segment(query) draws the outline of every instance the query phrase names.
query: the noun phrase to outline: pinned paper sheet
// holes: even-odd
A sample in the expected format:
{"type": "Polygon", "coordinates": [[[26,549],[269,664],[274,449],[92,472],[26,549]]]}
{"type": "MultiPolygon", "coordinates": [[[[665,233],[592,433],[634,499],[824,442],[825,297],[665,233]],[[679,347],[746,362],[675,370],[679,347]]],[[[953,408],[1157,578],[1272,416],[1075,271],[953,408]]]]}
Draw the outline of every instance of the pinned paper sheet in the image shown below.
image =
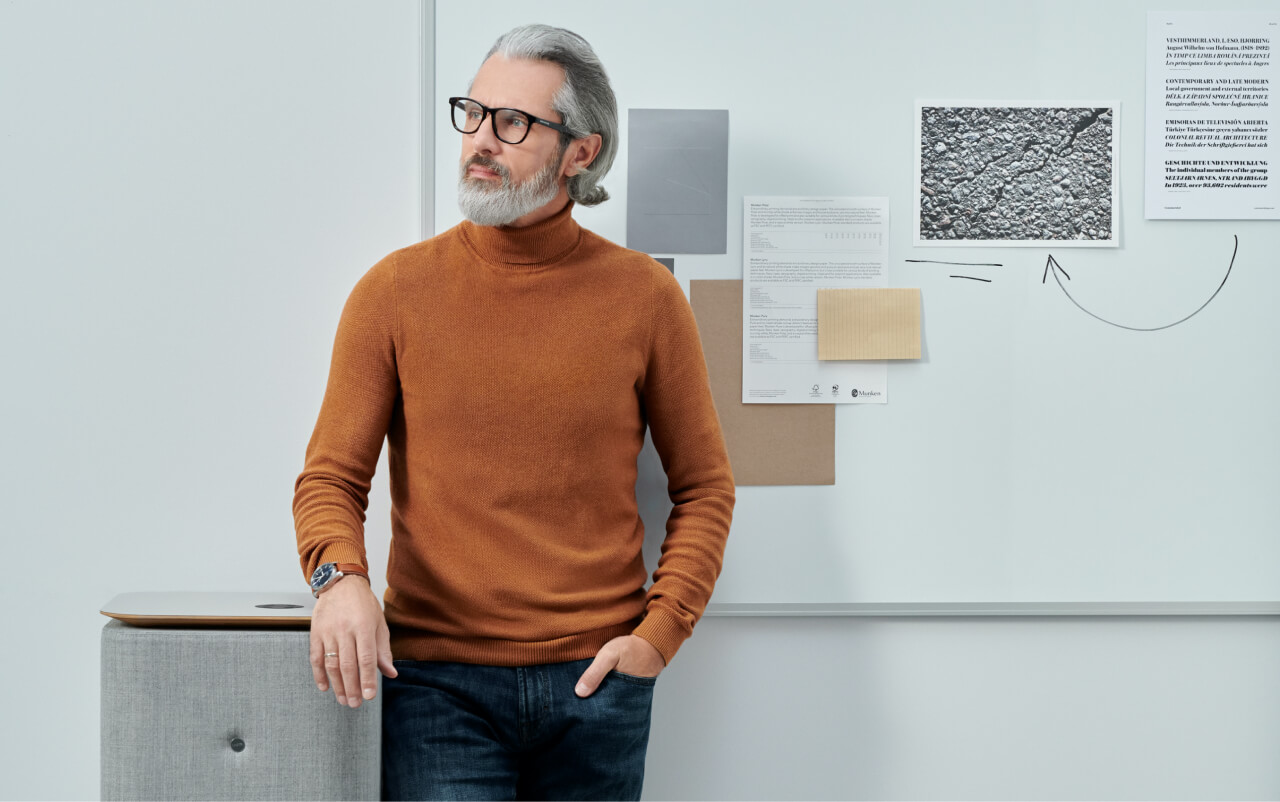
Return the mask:
{"type": "Polygon", "coordinates": [[[918,288],[870,288],[866,289],[817,289],[818,324],[818,360],[858,360],[921,359],[920,330],[920,292],[918,288]]]}
{"type": "Polygon", "coordinates": [[[835,423],[834,404],[743,404],[742,399],[742,337],[743,313],[741,280],[690,280],[690,299],[705,354],[713,398],[721,425],[736,485],[832,485],[835,481],[834,455],[835,423]]]}
{"type": "Polygon", "coordinates": [[[726,254],[729,117],[728,110],[684,109],[632,109],[628,110],[627,247],[649,253],[678,254],[726,254]]]}

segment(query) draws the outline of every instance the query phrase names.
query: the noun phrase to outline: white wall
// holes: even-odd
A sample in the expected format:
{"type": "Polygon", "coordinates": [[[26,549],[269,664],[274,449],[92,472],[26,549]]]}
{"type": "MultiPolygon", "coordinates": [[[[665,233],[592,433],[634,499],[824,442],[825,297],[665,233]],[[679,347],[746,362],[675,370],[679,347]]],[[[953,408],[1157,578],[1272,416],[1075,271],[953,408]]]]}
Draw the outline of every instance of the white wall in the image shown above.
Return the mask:
{"type": "MultiPolygon", "coordinates": [[[[120,591],[302,589],[291,516],[292,489],[321,400],[341,304],[360,275],[387,252],[420,239],[420,3],[293,0],[0,3],[0,488],[6,563],[0,740],[0,796],[22,799],[92,798],[98,794],[99,607],[120,591]]],[[[371,508],[371,550],[384,566],[388,531],[385,476],[377,478],[381,495],[371,508]]]]}
{"type": "Polygon", "coordinates": [[[645,795],[649,799],[1233,800],[1280,799],[1280,682],[1280,620],[1273,618],[1014,618],[960,619],[750,618],[706,618],[658,682],[645,795]]]}
{"type": "MultiPolygon", "coordinates": [[[[94,798],[98,790],[98,607],[118,592],[152,590],[255,590],[299,587],[289,500],[321,397],[337,315],[352,284],[380,256],[417,239],[422,212],[419,99],[432,88],[420,78],[418,2],[38,2],[0,3],[0,506],[5,512],[4,654],[0,684],[9,697],[0,717],[0,797],[12,799],[94,798]]],[[[652,798],[1280,798],[1280,622],[1275,619],[708,619],[659,682],[646,794],[652,798]]],[[[384,465],[375,481],[368,542],[376,575],[386,563],[387,511],[384,465]]]]}

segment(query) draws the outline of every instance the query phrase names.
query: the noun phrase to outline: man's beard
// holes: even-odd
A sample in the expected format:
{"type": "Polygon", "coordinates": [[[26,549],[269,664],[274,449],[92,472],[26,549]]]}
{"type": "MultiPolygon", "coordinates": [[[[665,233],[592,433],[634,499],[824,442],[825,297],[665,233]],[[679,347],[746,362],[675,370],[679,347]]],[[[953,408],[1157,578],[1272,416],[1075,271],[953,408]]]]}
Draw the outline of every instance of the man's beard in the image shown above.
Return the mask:
{"type": "Polygon", "coordinates": [[[559,192],[559,167],[561,154],[557,153],[534,175],[517,185],[512,185],[509,170],[492,159],[476,154],[461,163],[458,185],[458,204],[464,216],[476,225],[495,226],[508,225],[551,202],[559,192]],[[501,178],[501,186],[491,186],[491,179],[470,179],[466,173],[471,165],[479,165],[495,171],[501,178]]]}

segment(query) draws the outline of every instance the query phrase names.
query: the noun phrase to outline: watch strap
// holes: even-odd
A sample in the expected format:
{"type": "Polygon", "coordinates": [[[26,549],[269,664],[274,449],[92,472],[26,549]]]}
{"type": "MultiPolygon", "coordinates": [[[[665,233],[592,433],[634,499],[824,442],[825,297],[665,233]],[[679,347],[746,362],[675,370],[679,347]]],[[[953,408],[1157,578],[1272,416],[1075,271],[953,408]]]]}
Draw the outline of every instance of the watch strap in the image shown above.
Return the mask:
{"type": "Polygon", "coordinates": [[[368,572],[360,564],[350,563],[335,563],[323,563],[312,576],[311,583],[312,596],[318,599],[320,594],[330,587],[341,578],[350,575],[355,575],[363,577],[369,582],[368,572]],[[316,575],[320,574],[321,569],[332,566],[333,571],[327,576],[322,584],[316,585],[316,575]]]}
{"type": "Polygon", "coordinates": [[[350,563],[335,563],[336,569],[344,575],[357,575],[369,579],[368,573],[361,565],[350,563]]]}

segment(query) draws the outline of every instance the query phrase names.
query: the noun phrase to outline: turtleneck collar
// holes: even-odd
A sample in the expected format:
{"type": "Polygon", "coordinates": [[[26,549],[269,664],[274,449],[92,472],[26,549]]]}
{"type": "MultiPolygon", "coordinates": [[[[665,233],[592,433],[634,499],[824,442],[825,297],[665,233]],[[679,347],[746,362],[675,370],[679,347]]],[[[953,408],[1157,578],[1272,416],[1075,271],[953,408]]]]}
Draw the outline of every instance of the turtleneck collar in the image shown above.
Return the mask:
{"type": "Polygon", "coordinates": [[[570,214],[574,203],[571,199],[560,211],[548,218],[528,226],[516,228],[505,226],[482,226],[465,219],[460,225],[461,233],[468,244],[484,260],[496,265],[533,267],[558,260],[578,245],[581,237],[581,229],[570,214]]]}

